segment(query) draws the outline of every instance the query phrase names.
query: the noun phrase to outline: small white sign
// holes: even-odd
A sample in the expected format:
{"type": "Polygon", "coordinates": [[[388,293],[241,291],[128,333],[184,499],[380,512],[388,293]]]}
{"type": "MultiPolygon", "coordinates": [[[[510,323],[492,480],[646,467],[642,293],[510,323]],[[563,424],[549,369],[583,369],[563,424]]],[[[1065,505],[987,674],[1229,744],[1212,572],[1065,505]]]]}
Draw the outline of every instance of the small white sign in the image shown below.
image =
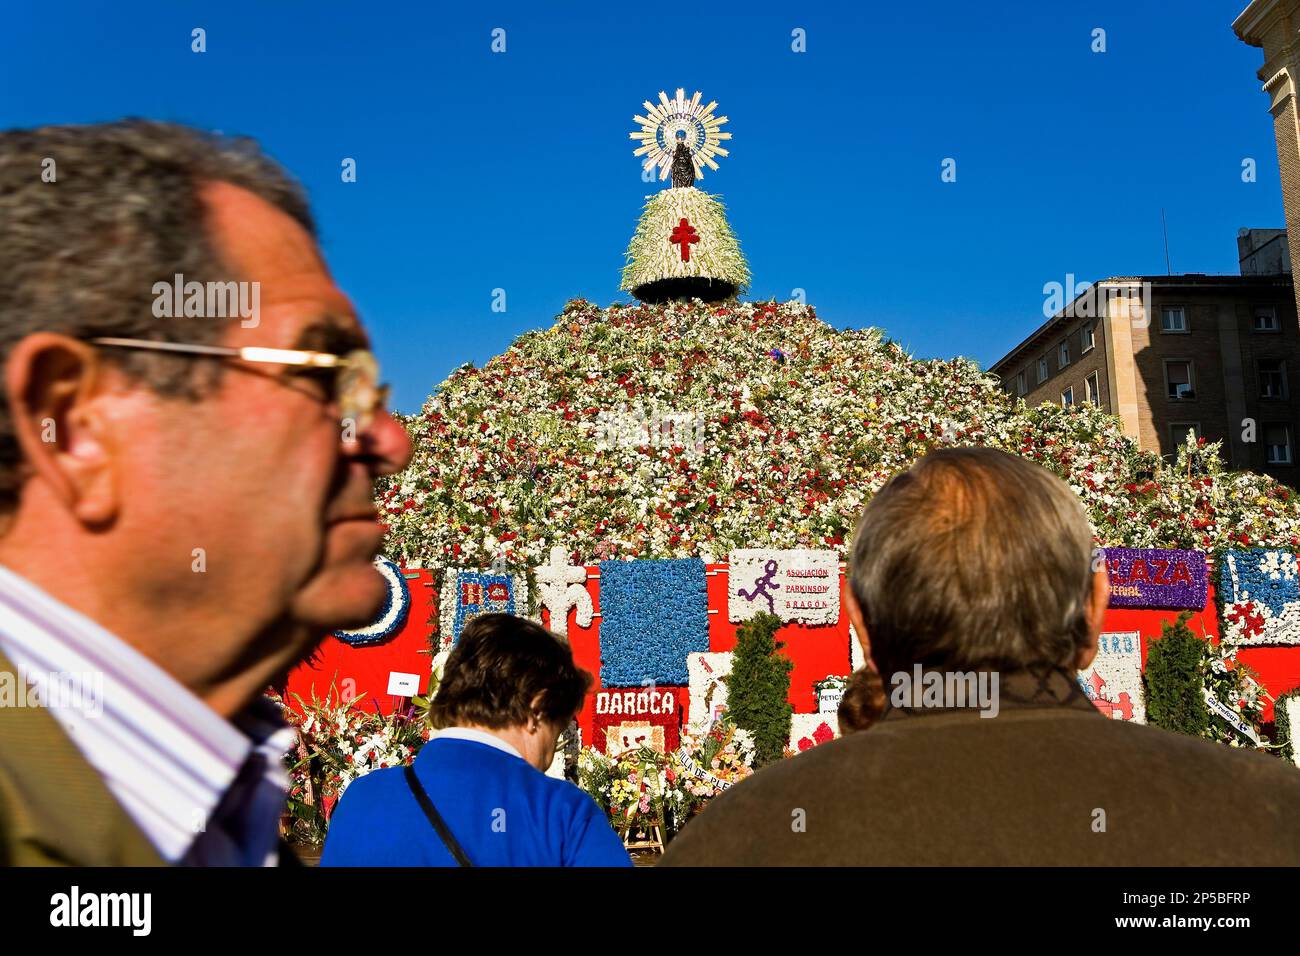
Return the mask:
{"type": "Polygon", "coordinates": [[[410,697],[418,695],[419,691],[419,675],[415,674],[399,672],[390,672],[387,692],[391,695],[410,697]]]}
{"type": "Polygon", "coordinates": [[[824,688],[819,691],[819,714],[837,714],[844,696],[844,690],[841,686],[831,688],[824,688]]]}

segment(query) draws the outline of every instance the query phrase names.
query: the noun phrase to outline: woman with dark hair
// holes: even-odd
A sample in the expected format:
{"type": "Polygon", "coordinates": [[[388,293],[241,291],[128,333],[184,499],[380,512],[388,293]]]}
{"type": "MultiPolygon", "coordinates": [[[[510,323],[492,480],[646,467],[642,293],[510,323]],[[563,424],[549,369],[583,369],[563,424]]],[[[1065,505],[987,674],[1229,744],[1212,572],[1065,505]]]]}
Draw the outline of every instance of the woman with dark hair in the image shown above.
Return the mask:
{"type": "Polygon", "coordinates": [[[571,783],[546,776],[562,732],[579,711],[593,678],[575,665],[570,647],[537,624],[504,613],[473,618],[447,660],[443,677],[430,708],[430,720],[438,731],[410,766],[375,771],[352,782],[334,813],[320,865],[325,866],[471,866],[628,866],[631,860],[596,802],[571,783]]]}

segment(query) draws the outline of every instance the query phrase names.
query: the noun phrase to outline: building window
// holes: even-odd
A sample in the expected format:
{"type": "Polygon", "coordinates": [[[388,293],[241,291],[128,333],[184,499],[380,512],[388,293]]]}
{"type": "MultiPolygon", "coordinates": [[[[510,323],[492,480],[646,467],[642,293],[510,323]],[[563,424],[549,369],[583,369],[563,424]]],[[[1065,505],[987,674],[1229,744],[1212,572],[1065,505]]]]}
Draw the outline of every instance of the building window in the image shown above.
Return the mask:
{"type": "Polygon", "coordinates": [[[1259,380],[1259,398],[1264,399],[1285,399],[1287,395],[1285,361],[1278,359],[1259,360],[1257,364],[1259,380]]]}
{"type": "Polygon", "coordinates": [[[1081,332],[1081,337],[1082,345],[1081,352],[1086,353],[1095,347],[1095,327],[1093,323],[1088,323],[1083,326],[1081,332]]]}
{"type": "Polygon", "coordinates": [[[1074,405],[1074,395],[1073,386],[1066,388],[1061,394],[1061,402],[1063,407],[1070,407],[1074,405]]]}
{"type": "Polygon", "coordinates": [[[1169,425],[1173,454],[1186,443],[1189,434],[1198,440],[1201,436],[1201,428],[1199,422],[1176,422],[1169,425]]]}
{"type": "Polygon", "coordinates": [[[1184,333],[1188,331],[1186,316],[1182,306],[1175,307],[1165,307],[1161,309],[1161,331],[1165,333],[1184,333]]]}
{"type": "Polygon", "coordinates": [[[1171,400],[1189,400],[1195,398],[1193,371],[1192,363],[1188,360],[1165,360],[1165,375],[1167,390],[1167,397],[1171,400]]]}
{"type": "Polygon", "coordinates": [[[1063,340],[1058,347],[1058,367],[1063,368],[1069,365],[1071,360],[1070,357],[1069,344],[1068,340],[1063,340]]]}
{"type": "Polygon", "coordinates": [[[1258,332],[1280,332],[1275,306],[1258,306],[1254,308],[1253,319],[1253,331],[1258,332]]]}
{"type": "Polygon", "coordinates": [[[1100,405],[1099,376],[1098,372],[1094,371],[1085,378],[1085,387],[1086,401],[1096,405],[1100,405]]]}
{"type": "Polygon", "coordinates": [[[1282,423],[1275,423],[1263,425],[1263,433],[1266,452],[1266,462],[1270,465],[1291,465],[1293,460],[1289,425],[1282,423]]]}
{"type": "Polygon", "coordinates": [[[1017,395],[1024,396],[1027,392],[1026,372],[1022,370],[1016,375],[1016,389],[1017,395]]]}
{"type": "Polygon", "coordinates": [[[1048,361],[1045,357],[1038,359],[1037,368],[1037,383],[1041,384],[1048,378],[1048,361]]]}

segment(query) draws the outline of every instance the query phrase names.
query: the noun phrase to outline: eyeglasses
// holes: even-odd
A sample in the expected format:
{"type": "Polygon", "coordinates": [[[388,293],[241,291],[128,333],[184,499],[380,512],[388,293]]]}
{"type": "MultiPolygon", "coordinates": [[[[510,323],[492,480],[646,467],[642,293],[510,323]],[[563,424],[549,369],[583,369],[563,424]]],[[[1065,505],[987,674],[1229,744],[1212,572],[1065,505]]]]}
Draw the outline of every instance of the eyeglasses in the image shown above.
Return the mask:
{"type": "Polygon", "coordinates": [[[121,338],[96,338],[89,341],[94,345],[217,358],[234,358],[253,363],[293,366],[333,371],[328,387],[329,396],[327,400],[337,406],[343,423],[353,422],[358,431],[365,431],[387,407],[390,386],[378,383],[379,367],[373,353],[363,349],[353,350],[343,355],[317,351],[256,347],[228,347],[121,338]]]}

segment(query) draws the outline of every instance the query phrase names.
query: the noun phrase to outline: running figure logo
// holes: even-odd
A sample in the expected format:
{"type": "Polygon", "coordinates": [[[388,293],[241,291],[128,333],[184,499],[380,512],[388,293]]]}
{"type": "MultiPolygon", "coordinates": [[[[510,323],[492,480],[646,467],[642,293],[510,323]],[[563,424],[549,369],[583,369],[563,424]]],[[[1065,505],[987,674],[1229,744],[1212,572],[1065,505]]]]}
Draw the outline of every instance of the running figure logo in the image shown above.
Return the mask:
{"type": "Polygon", "coordinates": [[[753,591],[747,592],[741,589],[736,590],[738,595],[752,602],[761,595],[769,604],[769,611],[775,614],[775,609],[773,597],[769,589],[779,589],[780,585],[776,585],[773,581],[778,569],[778,564],[776,560],[769,560],[764,567],[765,574],[755,579],[753,591]]]}

